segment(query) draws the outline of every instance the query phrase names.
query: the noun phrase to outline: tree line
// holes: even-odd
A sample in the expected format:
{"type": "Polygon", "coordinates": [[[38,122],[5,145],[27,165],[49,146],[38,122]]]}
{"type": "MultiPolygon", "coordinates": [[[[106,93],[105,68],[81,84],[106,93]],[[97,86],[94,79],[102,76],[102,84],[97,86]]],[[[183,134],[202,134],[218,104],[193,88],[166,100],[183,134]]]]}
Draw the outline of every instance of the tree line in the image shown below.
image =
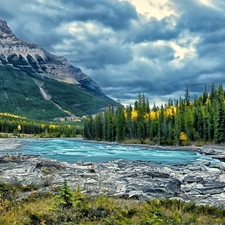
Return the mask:
{"type": "Polygon", "coordinates": [[[185,96],[173,101],[170,98],[167,103],[163,104],[159,107],[154,104],[151,108],[147,97],[143,94],[139,93],[133,107],[131,105],[124,107],[121,105],[115,109],[110,105],[105,112],[102,112],[94,116],[90,116],[86,118],[84,126],[84,138],[87,139],[102,141],[119,142],[125,142],[131,140],[141,143],[168,145],[187,145],[194,142],[199,143],[221,143],[225,142],[225,92],[223,88],[222,83],[218,85],[218,89],[213,82],[208,91],[206,85],[203,92],[199,97],[195,96],[191,102],[191,97],[186,83],[185,96]]]}
{"type": "Polygon", "coordinates": [[[48,138],[55,137],[76,137],[83,134],[83,126],[81,126],[77,125],[72,122],[68,123],[64,122],[48,122],[44,121],[28,120],[24,117],[22,117],[15,115],[7,113],[0,113],[0,137],[8,137],[10,133],[14,135],[13,136],[30,135],[31,134],[35,136],[36,135],[40,137],[44,137],[48,138]]]}

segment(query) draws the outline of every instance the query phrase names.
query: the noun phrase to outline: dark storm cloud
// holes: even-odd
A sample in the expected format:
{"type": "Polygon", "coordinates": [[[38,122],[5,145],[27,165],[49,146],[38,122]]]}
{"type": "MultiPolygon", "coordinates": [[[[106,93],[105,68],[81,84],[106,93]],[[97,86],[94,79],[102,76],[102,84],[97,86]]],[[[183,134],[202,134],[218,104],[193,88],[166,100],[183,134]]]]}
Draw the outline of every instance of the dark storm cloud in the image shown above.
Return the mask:
{"type": "Polygon", "coordinates": [[[98,69],[102,69],[106,67],[106,65],[121,65],[126,63],[132,59],[132,53],[130,49],[125,47],[113,45],[108,43],[101,43],[103,44],[93,46],[87,53],[83,52],[83,49],[78,48],[80,49],[80,52],[84,53],[81,55],[79,54],[79,50],[74,56],[71,57],[71,62],[74,62],[75,65],[79,65],[87,68],[98,69]]]}
{"type": "Polygon", "coordinates": [[[111,0],[58,0],[54,1],[34,0],[1,0],[0,17],[6,20],[13,31],[18,37],[26,41],[33,42],[55,54],[65,56],[75,67],[79,67],[102,87],[106,94],[115,99],[119,99],[123,102],[132,103],[139,92],[145,94],[151,102],[166,102],[169,98],[176,99],[184,95],[186,82],[192,95],[203,92],[205,83],[209,88],[212,82],[218,84],[225,81],[225,66],[224,62],[225,54],[225,1],[212,1],[212,5],[205,5],[199,0],[170,0],[168,3],[173,12],[160,19],[152,17],[147,19],[143,14],[139,14],[134,6],[127,1],[111,0]]]}
{"type": "Polygon", "coordinates": [[[132,19],[137,19],[137,14],[135,9],[132,5],[127,2],[123,1],[121,2],[117,0],[111,1],[113,0],[98,0],[92,1],[88,0],[76,1],[65,0],[61,0],[65,8],[69,11],[70,11],[70,15],[68,16],[67,17],[73,20],[85,21],[86,22],[91,20],[96,21],[97,21],[116,30],[119,29],[125,29],[129,27],[132,19]]]}
{"type": "Polygon", "coordinates": [[[224,65],[223,59],[225,56],[225,16],[224,12],[217,4],[219,2],[212,2],[213,6],[205,6],[201,5],[196,1],[183,1],[179,5],[180,9],[183,13],[179,21],[179,26],[189,30],[192,33],[199,35],[200,39],[199,43],[195,46],[198,54],[198,58],[192,64],[192,69],[190,72],[195,75],[195,82],[191,79],[191,87],[195,91],[204,89],[199,87],[205,84],[209,87],[212,82],[218,83],[225,82],[224,65]]]}
{"type": "Polygon", "coordinates": [[[130,50],[126,48],[122,48],[121,46],[115,47],[111,45],[109,45],[105,44],[107,45],[102,45],[97,48],[93,49],[90,53],[91,53],[94,59],[93,62],[94,62],[94,66],[92,68],[94,67],[101,68],[103,67],[103,69],[105,65],[111,65],[109,64],[116,65],[125,64],[133,58],[131,56],[132,54],[130,50]]]}
{"type": "MultiPolygon", "coordinates": [[[[223,29],[225,24],[225,16],[223,12],[219,12],[217,8],[215,8],[207,6],[202,5],[199,1],[194,0],[190,0],[188,1],[179,1],[178,6],[179,10],[183,13],[182,14],[179,20],[179,24],[180,28],[184,29],[184,28],[188,29],[192,32],[203,33],[215,32],[215,31],[223,29]]],[[[178,0],[175,1],[178,2],[178,0]]]]}
{"type": "Polygon", "coordinates": [[[71,28],[76,30],[77,25],[79,27],[79,31],[80,32],[65,36],[65,42],[55,47],[55,52],[56,50],[59,55],[62,50],[64,54],[74,65],[78,65],[87,69],[93,69],[95,70],[104,68],[108,65],[123,65],[127,63],[132,60],[133,54],[132,50],[129,46],[125,45],[121,45],[119,41],[114,37],[110,38],[107,36],[112,36],[115,34],[108,29],[104,32],[103,28],[96,29],[99,25],[94,24],[93,28],[88,31],[85,27],[85,23],[76,25],[74,28],[73,25],[75,24],[64,25],[71,28]]]}
{"type": "Polygon", "coordinates": [[[13,31],[16,35],[18,37],[26,41],[31,42],[37,43],[41,47],[47,48],[51,49],[51,45],[58,42],[62,41],[62,36],[57,36],[54,30],[60,23],[61,19],[60,8],[51,4],[42,4],[36,1],[32,1],[24,0],[22,4],[19,0],[10,1],[2,0],[1,10],[9,14],[5,17],[3,17],[1,12],[1,17],[6,20],[8,24],[13,31]]]}
{"type": "Polygon", "coordinates": [[[137,14],[134,7],[127,2],[121,2],[117,0],[112,1],[110,0],[103,0],[89,1],[91,0],[73,1],[65,0],[57,1],[53,4],[49,2],[42,3],[35,1],[24,0],[22,5],[20,0],[15,0],[12,4],[19,6],[11,9],[12,1],[3,0],[3,3],[1,7],[2,15],[7,15],[5,19],[6,19],[13,30],[19,38],[32,42],[37,42],[42,47],[52,50],[52,46],[58,43],[60,43],[66,34],[57,34],[56,37],[55,29],[63,23],[75,22],[90,22],[88,21],[97,22],[103,26],[110,27],[115,30],[127,29],[131,25],[131,21],[137,19],[137,14]]]}
{"type": "Polygon", "coordinates": [[[204,37],[204,43],[207,44],[213,43],[214,44],[223,43],[225,39],[225,25],[224,28],[218,31],[205,34],[204,37]]]}
{"type": "Polygon", "coordinates": [[[159,40],[169,40],[175,38],[176,38],[179,33],[176,26],[174,26],[173,21],[174,20],[173,16],[169,17],[166,17],[160,20],[159,20],[156,18],[151,18],[150,21],[149,21],[145,23],[144,24],[140,23],[139,27],[135,27],[134,31],[133,29],[133,34],[131,38],[134,42],[145,42],[159,40]]]}
{"type": "Polygon", "coordinates": [[[149,59],[155,60],[170,61],[174,59],[174,49],[168,46],[159,46],[155,47],[154,45],[145,46],[145,45],[143,46],[138,48],[138,50],[136,50],[140,56],[145,57],[149,59]]]}
{"type": "MultiPolygon", "coordinates": [[[[181,31],[184,30],[188,30],[191,35],[199,36],[200,41],[196,45],[197,58],[193,61],[187,62],[181,71],[178,72],[185,74],[184,79],[186,79],[189,84],[190,89],[194,92],[202,92],[205,84],[209,87],[212,82],[219,84],[221,82],[225,82],[224,66],[223,59],[225,55],[225,17],[224,8],[220,8],[225,6],[225,3],[221,1],[212,1],[212,5],[204,5],[199,1],[194,0],[186,1],[181,1],[175,0],[176,5],[176,9],[180,12],[181,16],[177,22],[177,29],[181,31]]],[[[179,77],[175,70],[175,77],[179,77]]]]}

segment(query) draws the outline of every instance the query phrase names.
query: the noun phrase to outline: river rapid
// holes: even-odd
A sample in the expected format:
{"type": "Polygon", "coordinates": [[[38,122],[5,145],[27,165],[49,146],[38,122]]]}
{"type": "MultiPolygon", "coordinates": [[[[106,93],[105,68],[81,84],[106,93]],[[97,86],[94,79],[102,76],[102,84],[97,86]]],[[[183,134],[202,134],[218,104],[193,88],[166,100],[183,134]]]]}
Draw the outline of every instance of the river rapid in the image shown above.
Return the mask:
{"type": "Polygon", "coordinates": [[[139,160],[156,162],[161,163],[165,165],[170,164],[192,164],[201,161],[207,161],[213,163],[214,159],[212,157],[204,155],[194,151],[188,150],[176,150],[169,148],[160,149],[153,146],[141,145],[129,145],[117,144],[98,142],[93,142],[85,141],[81,139],[67,138],[55,138],[51,139],[5,139],[0,142],[0,154],[29,154],[38,155],[44,158],[54,159],[58,161],[63,162],[73,163],[78,161],[87,162],[104,162],[117,160],[121,159],[127,161],[132,161],[139,160]]]}

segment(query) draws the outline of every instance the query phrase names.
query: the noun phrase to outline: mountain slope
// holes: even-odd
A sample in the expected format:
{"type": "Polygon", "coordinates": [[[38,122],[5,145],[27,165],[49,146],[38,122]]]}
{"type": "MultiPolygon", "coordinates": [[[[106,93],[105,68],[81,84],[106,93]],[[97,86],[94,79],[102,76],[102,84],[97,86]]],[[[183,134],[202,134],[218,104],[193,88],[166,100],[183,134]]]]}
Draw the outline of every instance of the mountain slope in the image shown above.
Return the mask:
{"type": "Polygon", "coordinates": [[[82,88],[67,83],[49,79],[45,77],[41,77],[37,75],[29,76],[24,72],[14,68],[11,66],[0,66],[0,112],[8,112],[14,114],[23,116],[34,119],[52,119],[58,117],[69,117],[73,115],[80,116],[87,114],[94,114],[102,108],[115,103],[114,101],[103,95],[96,94],[93,90],[82,89],[82,88]]]}
{"type": "Polygon", "coordinates": [[[79,69],[70,64],[68,60],[63,57],[56,56],[40,48],[35,44],[23,41],[17,38],[12,32],[5,21],[0,19],[0,111],[12,113],[38,119],[52,119],[56,117],[62,117],[75,115],[80,116],[87,114],[94,114],[103,108],[109,105],[117,105],[117,103],[106,96],[99,85],[86,75],[79,69]]]}

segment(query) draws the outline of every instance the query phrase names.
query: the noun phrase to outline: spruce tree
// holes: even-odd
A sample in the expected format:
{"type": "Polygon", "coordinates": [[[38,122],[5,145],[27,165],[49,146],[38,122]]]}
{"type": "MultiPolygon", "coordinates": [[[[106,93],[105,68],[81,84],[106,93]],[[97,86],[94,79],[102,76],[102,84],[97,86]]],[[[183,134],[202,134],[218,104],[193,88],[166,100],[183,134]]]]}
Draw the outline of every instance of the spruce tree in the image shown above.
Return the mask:
{"type": "Polygon", "coordinates": [[[185,97],[184,101],[187,106],[191,105],[190,104],[190,96],[188,88],[188,84],[186,82],[185,96],[185,97]]]}
{"type": "Polygon", "coordinates": [[[134,137],[133,130],[133,122],[131,114],[132,114],[132,110],[133,110],[131,105],[130,105],[126,107],[126,123],[128,134],[128,138],[131,139],[134,137]]]}
{"type": "Polygon", "coordinates": [[[218,88],[217,99],[216,109],[215,118],[215,141],[216,143],[220,143],[225,142],[225,113],[224,96],[224,92],[222,84],[220,84],[218,88]]]}
{"type": "Polygon", "coordinates": [[[103,117],[102,113],[100,113],[96,115],[95,119],[94,128],[95,140],[102,140],[103,138],[103,117]]]}
{"type": "Polygon", "coordinates": [[[124,141],[125,139],[126,125],[124,112],[124,108],[120,105],[119,105],[116,111],[116,141],[119,142],[124,141]]]}
{"type": "Polygon", "coordinates": [[[74,198],[73,197],[73,193],[69,186],[68,185],[66,180],[64,180],[63,184],[60,191],[59,195],[56,196],[56,204],[63,208],[63,209],[67,209],[72,207],[74,198]]]}

